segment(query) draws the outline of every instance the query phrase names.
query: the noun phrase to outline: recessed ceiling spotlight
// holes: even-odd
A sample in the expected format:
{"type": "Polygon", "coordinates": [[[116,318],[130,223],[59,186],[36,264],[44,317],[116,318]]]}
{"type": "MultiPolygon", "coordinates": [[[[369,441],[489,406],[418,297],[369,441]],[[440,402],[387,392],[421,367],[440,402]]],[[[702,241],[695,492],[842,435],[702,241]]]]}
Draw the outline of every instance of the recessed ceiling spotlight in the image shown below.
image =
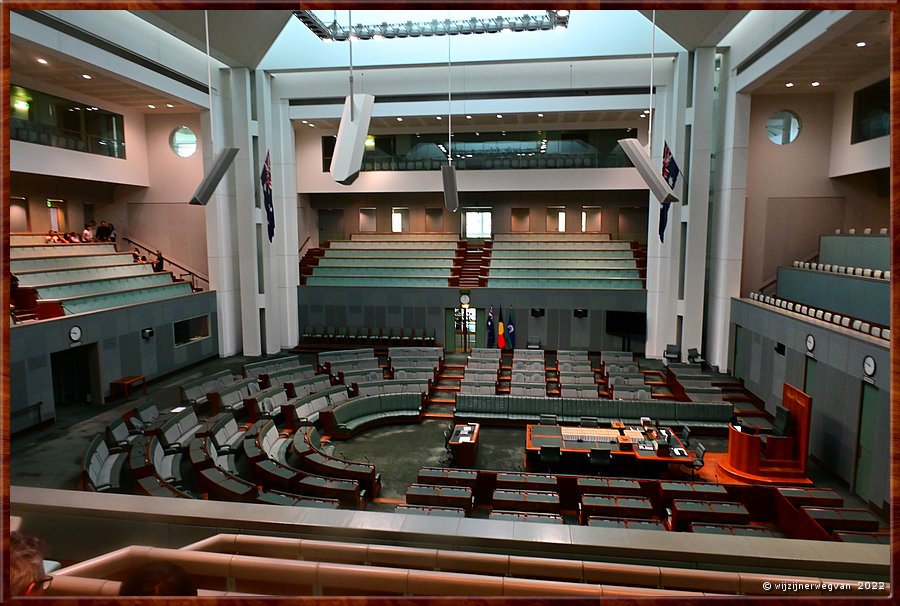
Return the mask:
{"type": "Polygon", "coordinates": [[[470,115],[466,115],[466,119],[472,119],[472,116],[470,115]]]}
{"type": "Polygon", "coordinates": [[[152,104],[148,104],[147,107],[151,109],[156,109],[156,106],[152,104]]]}
{"type": "Polygon", "coordinates": [[[793,86],[795,85],[791,82],[789,82],[784,85],[788,88],[794,87],[793,86]]]}
{"type": "Polygon", "coordinates": [[[48,64],[47,60],[46,60],[42,58],[36,58],[37,62],[43,65],[44,65],[48,64]]]}
{"type": "Polygon", "coordinates": [[[498,114],[495,116],[499,119],[502,119],[503,118],[502,114],[498,114]]]}
{"type": "Polygon", "coordinates": [[[476,132],[475,134],[476,136],[480,136],[480,132],[476,132]]]}
{"type": "Polygon", "coordinates": [[[92,79],[92,78],[93,77],[88,74],[82,74],[82,78],[89,80],[92,79]]]}
{"type": "Polygon", "coordinates": [[[816,81],[815,81],[811,83],[811,86],[816,87],[820,86],[820,82],[816,81]]]}
{"type": "Polygon", "coordinates": [[[647,114],[640,114],[640,118],[647,118],[647,114]]]}
{"type": "Polygon", "coordinates": [[[402,122],[403,120],[403,118],[402,117],[398,117],[395,119],[399,122],[402,122]]]}
{"type": "Polygon", "coordinates": [[[438,120],[442,120],[442,116],[436,116],[437,121],[438,120]]]}
{"type": "Polygon", "coordinates": [[[172,104],[167,103],[166,106],[168,108],[174,108],[174,105],[172,104]]]}
{"type": "Polygon", "coordinates": [[[856,46],[860,48],[864,47],[868,44],[866,42],[862,41],[856,43],[856,46]]]}
{"type": "Polygon", "coordinates": [[[91,109],[94,111],[99,111],[97,107],[92,106],[91,109]]]}
{"type": "Polygon", "coordinates": [[[307,124],[309,122],[306,120],[301,120],[302,125],[303,124],[307,124]]]}
{"type": "Polygon", "coordinates": [[[542,113],[538,113],[537,116],[539,118],[543,118],[544,116],[544,114],[542,113]]]}
{"type": "Polygon", "coordinates": [[[315,125],[311,123],[309,123],[308,126],[310,127],[314,127],[315,125]]]}

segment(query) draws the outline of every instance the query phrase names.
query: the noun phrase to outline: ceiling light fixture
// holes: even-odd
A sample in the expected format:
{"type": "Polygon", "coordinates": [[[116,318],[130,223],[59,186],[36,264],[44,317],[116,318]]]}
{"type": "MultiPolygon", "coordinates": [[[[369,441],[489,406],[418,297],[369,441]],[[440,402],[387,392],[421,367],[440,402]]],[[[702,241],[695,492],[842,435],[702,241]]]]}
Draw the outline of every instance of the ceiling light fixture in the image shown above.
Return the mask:
{"type": "Polygon", "coordinates": [[[88,74],[82,74],[82,78],[89,80],[92,79],[92,78],[93,77],[88,74]]]}
{"type": "Polygon", "coordinates": [[[167,103],[166,106],[168,108],[174,108],[174,105],[172,104],[167,103]]]}
{"type": "Polygon", "coordinates": [[[399,122],[403,122],[403,118],[402,117],[398,117],[395,119],[399,122]]]}
{"type": "Polygon", "coordinates": [[[791,82],[789,82],[785,84],[785,87],[790,88],[794,86],[795,85],[791,82]]]}
{"type": "Polygon", "coordinates": [[[544,116],[544,114],[542,113],[538,113],[537,116],[539,118],[543,118],[544,116]]]}
{"type": "Polygon", "coordinates": [[[472,17],[467,19],[453,20],[449,19],[418,22],[409,21],[398,24],[389,24],[385,22],[378,24],[370,24],[340,25],[336,20],[326,24],[312,10],[300,10],[292,12],[306,27],[324,42],[343,41],[353,38],[358,40],[429,37],[433,36],[478,34],[504,32],[546,31],[564,29],[568,26],[569,10],[548,10],[532,15],[527,14],[511,17],[482,18],[472,17]]]}
{"type": "Polygon", "coordinates": [[[502,119],[503,117],[503,115],[502,114],[498,114],[495,116],[499,119],[502,119]]]}
{"type": "Polygon", "coordinates": [[[436,116],[436,119],[440,121],[441,119],[442,121],[442,116],[436,116]]]}
{"type": "Polygon", "coordinates": [[[820,86],[820,82],[818,81],[813,81],[811,84],[811,86],[816,87],[820,86]]]}
{"type": "Polygon", "coordinates": [[[856,43],[856,46],[860,48],[864,47],[868,44],[866,42],[862,41],[856,43]]]}
{"type": "Polygon", "coordinates": [[[308,120],[301,120],[301,123],[304,124],[308,124],[308,120]]]}
{"type": "Polygon", "coordinates": [[[156,106],[152,104],[148,104],[147,107],[151,109],[156,109],[156,106]]]}
{"type": "Polygon", "coordinates": [[[472,116],[470,115],[466,115],[466,119],[472,119],[472,116]]]}
{"type": "Polygon", "coordinates": [[[42,58],[36,58],[37,62],[43,65],[44,65],[48,64],[47,60],[46,60],[42,58]]]}

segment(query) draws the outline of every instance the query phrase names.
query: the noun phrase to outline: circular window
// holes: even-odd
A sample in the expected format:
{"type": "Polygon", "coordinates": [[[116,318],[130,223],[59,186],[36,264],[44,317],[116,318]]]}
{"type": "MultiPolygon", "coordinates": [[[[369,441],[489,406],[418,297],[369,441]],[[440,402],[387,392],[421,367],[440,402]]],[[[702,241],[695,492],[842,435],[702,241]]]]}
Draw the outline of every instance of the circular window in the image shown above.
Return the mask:
{"type": "Polygon", "coordinates": [[[182,125],[173,131],[169,138],[170,149],[180,157],[189,157],[195,153],[197,146],[197,138],[195,134],[189,127],[182,125]]]}
{"type": "Polygon", "coordinates": [[[791,110],[781,110],[772,114],[767,121],[766,127],[768,138],[774,143],[780,145],[785,145],[793,142],[798,137],[802,127],[799,116],[791,110]]]}

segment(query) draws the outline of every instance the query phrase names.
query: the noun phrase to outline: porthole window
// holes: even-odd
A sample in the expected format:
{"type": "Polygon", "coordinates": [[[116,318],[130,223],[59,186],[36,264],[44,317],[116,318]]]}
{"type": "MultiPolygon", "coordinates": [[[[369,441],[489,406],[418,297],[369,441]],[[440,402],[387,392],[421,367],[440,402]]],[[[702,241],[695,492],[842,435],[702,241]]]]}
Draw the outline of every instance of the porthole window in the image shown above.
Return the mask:
{"type": "Polygon", "coordinates": [[[781,110],[772,114],[767,121],[766,126],[768,138],[774,143],[778,145],[784,145],[789,144],[796,140],[800,133],[802,126],[799,116],[795,112],[788,110],[781,110]]]}
{"type": "Polygon", "coordinates": [[[188,127],[183,125],[172,131],[169,140],[170,147],[174,153],[181,157],[190,157],[195,153],[197,146],[197,135],[188,127]]]}

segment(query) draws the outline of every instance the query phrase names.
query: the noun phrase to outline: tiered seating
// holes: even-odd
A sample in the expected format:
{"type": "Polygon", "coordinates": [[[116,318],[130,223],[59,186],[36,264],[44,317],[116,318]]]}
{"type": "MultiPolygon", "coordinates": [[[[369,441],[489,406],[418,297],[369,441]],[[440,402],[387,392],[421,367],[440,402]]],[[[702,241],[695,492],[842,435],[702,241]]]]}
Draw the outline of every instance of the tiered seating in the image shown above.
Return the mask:
{"type": "Polygon", "coordinates": [[[10,245],[10,270],[20,280],[14,303],[17,309],[32,310],[39,319],[44,319],[169,298],[193,293],[188,282],[174,282],[171,272],[153,272],[149,264],[135,264],[130,253],[117,253],[113,243],[68,244],[22,243],[10,245]]]}
{"type": "Polygon", "coordinates": [[[476,421],[501,423],[510,422],[517,424],[539,423],[542,415],[554,415],[560,423],[579,424],[584,417],[595,418],[600,422],[622,421],[628,424],[638,424],[642,417],[649,417],[663,425],[681,426],[686,425],[711,431],[727,429],[734,410],[732,402],[678,402],[663,400],[625,400],[557,398],[553,397],[525,397],[494,395],[468,395],[460,393],[457,397],[454,417],[461,421],[476,421]]]}
{"type": "Polygon", "coordinates": [[[245,440],[243,444],[245,457],[252,463],[252,474],[255,481],[270,489],[286,490],[289,494],[331,499],[338,499],[345,508],[358,509],[364,507],[367,492],[356,479],[335,479],[307,472],[291,466],[287,463],[287,457],[296,441],[289,435],[279,433],[278,428],[272,420],[264,420],[257,423],[258,431],[254,438],[245,440]]]}
{"type": "Polygon", "coordinates": [[[252,396],[260,390],[259,381],[255,378],[246,378],[241,380],[233,382],[221,388],[217,391],[209,392],[207,396],[210,403],[213,414],[228,411],[238,416],[242,414],[245,408],[244,401],[252,396]]]}
{"type": "Polygon", "coordinates": [[[349,461],[327,454],[320,449],[320,437],[317,429],[313,426],[309,426],[294,436],[293,443],[293,451],[299,460],[300,468],[314,474],[329,477],[358,481],[371,498],[375,498],[381,491],[381,474],[377,472],[374,465],[349,461]]]}
{"type": "Polygon", "coordinates": [[[354,234],[350,240],[331,241],[324,249],[324,253],[305,281],[308,286],[394,286],[447,287],[457,247],[457,239],[454,235],[430,234],[393,234],[354,234]]]}
{"type": "Polygon", "coordinates": [[[421,419],[422,407],[425,393],[391,393],[350,399],[338,406],[331,406],[321,412],[320,417],[328,433],[334,437],[343,438],[349,437],[363,428],[380,423],[417,422],[421,419]]]}
{"type": "Polygon", "coordinates": [[[122,488],[122,473],[127,457],[126,452],[110,452],[102,434],[97,434],[91,442],[84,456],[82,467],[84,486],[93,491],[104,492],[119,492],[122,488]]]}
{"type": "Polygon", "coordinates": [[[258,362],[251,363],[243,365],[243,376],[247,378],[259,378],[262,374],[266,374],[282,370],[295,369],[301,366],[300,361],[298,356],[286,356],[284,357],[262,360],[258,362]]]}
{"type": "Polygon", "coordinates": [[[489,278],[487,283],[488,287],[513,288],[620,289],[643,289],[644,285],[631,243],[626,241],[610,241],[608,234],[564,234],[549,232],[545,234],[497,234],[493,243],[489,278]]]}
{"type": "Polygon", "coordinates": [[[781,312],[806,320],[818,320],[875,337],[890,342],[891,331],[888,324],[877,324],[837,313],[806,305],[796,301],[791,301],[777,297],[750,292],[750,300],[775,308],[781,312]]]}
{"type": "Polygon", "coordinates": [[[217,392],[234,384],[237,378],[227,369],[214,374],[198,378],[184,383],[180,386],[181,396],[181,401],[189,404],[193,406],[197,409],[204,406],[208,403],[208,393],[217,392]]]}

